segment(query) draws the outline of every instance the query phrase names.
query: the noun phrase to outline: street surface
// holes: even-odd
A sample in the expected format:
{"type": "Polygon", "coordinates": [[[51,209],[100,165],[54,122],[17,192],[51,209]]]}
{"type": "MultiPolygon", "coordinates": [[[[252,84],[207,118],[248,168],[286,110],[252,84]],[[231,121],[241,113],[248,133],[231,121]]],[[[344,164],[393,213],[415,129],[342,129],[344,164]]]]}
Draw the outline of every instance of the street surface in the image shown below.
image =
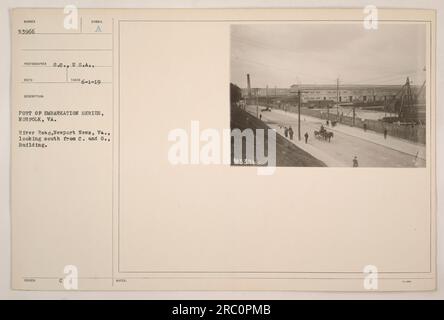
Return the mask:
{"type": "MultiPolygon", "coordinates": [[[[301,115],[301,141],[298,141],[298,125],[297,114],[284,112],[279,110],[265,111],[261,111],[263,107],[259,107],[259,112],[262,116],[262,120],[270,127],[274,129],[280,134],[284,136],[284,131],[283,126],[287,127],[291,126],[294,132],[294,136],[292,142],[302,149],[308,152],[323,162],[328,166],[341,167],[352,167],[354,157],[356,156],[360,167],[425,167],[425,146],[388,136],[386,140],[383,139],[382,134],[378,134],[369,130],[365,132],[356,128],[348,127],[344,125],[338,125],[334,128],[327,126],[324,120],[307,116],[301,115]],[[314,130],[319,130],[322,123],[328,131],[332,131],[334,135],[330,142],[314,138],[314,130]],[[307,131],[309,135],[308,142],[309,143],[305,144],[304,135],[307,131]]],[[[257,116],[257,111],[256,106],[249,105],[245,108],[251,115],[257,116]]]]}

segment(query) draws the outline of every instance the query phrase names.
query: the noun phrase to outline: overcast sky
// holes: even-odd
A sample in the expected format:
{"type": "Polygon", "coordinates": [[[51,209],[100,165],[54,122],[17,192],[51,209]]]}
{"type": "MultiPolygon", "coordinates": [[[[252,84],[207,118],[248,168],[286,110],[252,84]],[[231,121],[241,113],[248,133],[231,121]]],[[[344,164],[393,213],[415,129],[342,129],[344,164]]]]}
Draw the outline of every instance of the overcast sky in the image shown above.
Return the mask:
{"type": "Polygon", "coordinates": [[[417,84],[421,85],[425,78],[425,43],[426,29],[425,24],[380,24],[378,30],[365,30],[362,23],[333,24],[305,23],[299,24],[235,25],[231,27],[231,82],[246,88],[246,74],[250,72],[252,87],[281,87],[286,88],[294,84],[334,84],[339,76],[341,84],[403,84],[408,75],[417,84]]]}

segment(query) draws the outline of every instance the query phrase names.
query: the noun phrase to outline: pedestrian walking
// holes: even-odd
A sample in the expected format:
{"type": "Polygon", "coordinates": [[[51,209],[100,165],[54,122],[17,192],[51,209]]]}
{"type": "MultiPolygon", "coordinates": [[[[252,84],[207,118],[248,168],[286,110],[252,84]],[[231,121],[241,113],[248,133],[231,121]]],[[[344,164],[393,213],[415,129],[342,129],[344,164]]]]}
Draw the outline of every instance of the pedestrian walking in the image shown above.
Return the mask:
{"type": "Polygon", "coordinates": [[[289,129],[286,127],[284,127],[284,132],[286,139],[288,137],[289,129]]]}
{"type": "Polygon", "coordinates": [[[294,132],[291,126],[289,128],[289,132],[290,140],[294,140],[293,139],[294,132]]]}
{"type": "Polygon", "coordinates": [[[354,156],[353,161],[353,167],[358,167],[359,166],[357,156],[354,156]]]}
{"type": "Polygon", "coordinates": [[[363,125],[364,132],[366,132],[367,128],[367,124],[365,122],[363,125]]]}
{"type": "Polygon", "coordinates": [[[387,137],[387,133],[388,133],[386,128],[384,128],[384,139],[388,138],[387,137]]]}
{"type": "Polygon", "coordinates": [[[260,114],[260,121],[262,118],[262,114],[260,114]]]}
{"type": "Polygon", "coordinates": [[[304,135],[305,139],[305,140],[306,145],[308,143],[308,139],[309,135],[307,131],[304,135]]]}

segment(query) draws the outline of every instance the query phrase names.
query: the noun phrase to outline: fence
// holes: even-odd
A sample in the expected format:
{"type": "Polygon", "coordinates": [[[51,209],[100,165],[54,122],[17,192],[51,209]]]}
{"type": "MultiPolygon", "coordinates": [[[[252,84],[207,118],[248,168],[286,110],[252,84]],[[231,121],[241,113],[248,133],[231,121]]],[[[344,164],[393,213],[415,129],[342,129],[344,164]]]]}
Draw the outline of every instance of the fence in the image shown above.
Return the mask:
{"type": "MultiPolygon", "coordinates": [[[[316,109],[310,109],[302,107],[301,110],[301,114],[326,120],[327,116],[331,121],[336,121],[343,124],[364,129],[364,124],[366,124],[367,130],[371,130],[383,134],[385,129],[387,130],[387,134],[391,136],[408,140],[419,143],[426,144],[426,125],[412,124],[406,125],[404,124],[384,122],[380,120],[373,120],[369,119],[363,120],[357,116],[353,122],[353,117],[350,116],[338,115],[334,112],[330,112],[328,116],[327,111],[316,109]]],[[[294,113],[299,112],[297,107],[288,105],[284,106],[282,105],[276,108],[294,113]]]]}

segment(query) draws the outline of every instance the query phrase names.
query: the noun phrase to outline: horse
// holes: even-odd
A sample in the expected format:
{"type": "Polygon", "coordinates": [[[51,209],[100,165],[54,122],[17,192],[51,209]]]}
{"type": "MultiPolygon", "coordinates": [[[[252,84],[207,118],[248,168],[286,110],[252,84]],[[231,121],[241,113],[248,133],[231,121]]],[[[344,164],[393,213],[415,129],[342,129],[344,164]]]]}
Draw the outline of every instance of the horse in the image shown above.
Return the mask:
{"type": "Polygon", "coordinates": [[[333,132],[330,132],[326,130],[320,131],[315,130],[314,133],[315,138],[321,139],[321,138],[326,141],[330,142],[334,135],[333,132]]]}
{"type": "Polygon", "coordinates": [[[329,143],[332,137],[333,138],[334,135],[333,132],[327,132],[324,134],[324,138],[326,141],[327,139],[329,143]]]}

